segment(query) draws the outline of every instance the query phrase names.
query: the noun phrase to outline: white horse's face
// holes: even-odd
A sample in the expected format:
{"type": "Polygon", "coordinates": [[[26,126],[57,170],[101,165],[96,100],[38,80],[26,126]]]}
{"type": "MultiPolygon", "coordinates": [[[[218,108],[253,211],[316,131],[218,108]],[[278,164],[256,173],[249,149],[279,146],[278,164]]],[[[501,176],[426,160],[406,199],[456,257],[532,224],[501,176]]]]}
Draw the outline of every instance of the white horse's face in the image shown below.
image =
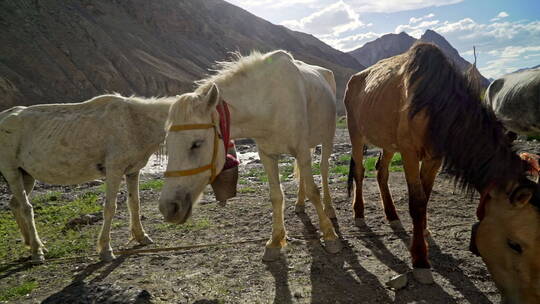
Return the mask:
{"type": "Polygon", "coordinates": [[[159,209],[167,222],[182,224],[190,217],[193,205],[199,200],[204,189],[211,179],[212,169],[202,171],[196,170],[209,165],[213,166],[217,175],[222,168],[225,162],[223,142],[221,138],[215,139],[218,135],[212,127],[191,129],[192,126],[218,124],[219,120],[216,107],[220,97],[218,88],[214,85],[207,93],[199,95],[192,93],[182,95],[178,101],[172,105],[169,114],[167,126],[167,136],[166,140],[168,157],[167,171],[164,184],[159,201],[159,209]],[[170,126],[183,126],[184,130],[170,131],[170,126]],[[213,163],[214,148],[217,152],[213,163]],[[174,173],[181,173],[182,176],[174,176],[174,173]]]}

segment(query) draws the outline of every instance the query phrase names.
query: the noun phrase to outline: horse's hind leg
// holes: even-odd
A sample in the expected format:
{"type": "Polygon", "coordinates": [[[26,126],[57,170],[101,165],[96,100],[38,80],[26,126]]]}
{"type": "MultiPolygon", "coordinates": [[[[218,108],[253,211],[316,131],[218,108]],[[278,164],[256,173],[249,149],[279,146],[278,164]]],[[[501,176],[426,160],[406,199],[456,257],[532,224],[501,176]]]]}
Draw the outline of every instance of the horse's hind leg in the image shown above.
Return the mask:
{"type": "Polygon", "coordinates": [[[304,180],[300,174],[299,171],[298,164],[297,160],[295,160],[294,165],[294,175],[298,182],[298,186],[297,199],[295,205],[295,213],[304,213],[305,211],[305,198],[306,200],[305,191],[305,185],[304,180]]]}
{"type": "Polygon", "coordinates": [[[146,234],[142,225],[140,217],[140,211],[139,188],[139,172],[134,173],[126,175],[126,182],[128,194],[128,207],[130,215],[130,229],[132,238],[142,245],[147,245],[153,243],[152,239],[146,234]]]}
{"type": "Polygon", "coordinates": [[[383,205],[385,215],[390,224],[394,228],[398,228],[402,227],[393,202],[392,198],[391,193],[388,186],[389,170],[389,166],[393,156],[395,154],[384,149],[382,154],[379,158],[376,164],[377,174],[377,179],[383,205]]]}
{"type": "Polygon", "coordinates": [[[263,256],[263,261],[273,261],[278,259],[280,254],[280,249],[286,245],[286,232],[284,224],[284,198],[283,191],[280,184],[278,164],[277,158],[266,154],[259,150],[259,154],[260,158],[268,177],[270,196],[273,211],[272,216],[272,235],[270,239],[266,244],[265,252],[263,256]]]}
{"type": "Polygon", "coordinates": [[[332,219],[336,217],[335,210],[333,206],[332,207],[332,202],[330,194],[329,183],[328,179],[329,177],[329,159],[332,152],[333,145],[331,141],[328,143],[324,143],[322,144],[320,165],[323,193],[324,210],[328,217],[332,219]]]}
{"type": "Polygon", "coordinates": [[[427,204],[428,202],[420,176],[419,160],[415,152],[408,152],[402,151],[402,156],[409,194],[409,210],[413,223],[413,236],[411,248],[411,252],[413,268],[413,273],[416,279],[421,283],[428,284],[433,282],[433,278],[430,269],[430,264],[428,258],[428,248],[424,233],[426,226],[426,222],[427,204]]]}
{"type": "Polygon", "coordinates": [[[364,137],[359,133],[359,129],[355,125],[353,118],[347,115],[348,121],[348,127],[350,138],[352,145],[352,157],[351,162],[354,162],[355,166],[350,168],[354,177],[354,186],[353,205],[352,203],[354,221],[357,226],[365,226],[364,211],[364,204],[362,188],[364,176],[363,156],[364,150],[364,137]]]}
{"type": "Polygon", "coordinates": [[[112,248],[110,245],[110,231],[112,223],[112,220],[116,211],[117,195],[119,188],[121,180],[122,174],[114,174],[107,171],[106,178],[106,200],[103,211],[104,215],[104,219],[101,231],[98,238],[97,249],[99,255],[101,260],[108,261],[112,261],[115,257],[112,248]]]}
{"type": "Polygon", "coordinates": [[[27,193],[31,192],[35,182],[34,178],[27,174],[16,169],[9,173],[3,172],[13,196],[10,202],[10,207],[15,217],[21,231],[25,243],[31,247],[32,261],[38,263],[42,262],[44,259],[44,251],[45,249],[38,235],[35,225],[33,208],[28,199],[27,193]]]}
{"type": "Polygon", "coordinates": [[[331,253],[337,253],[342,249],[334,229],[332,223],[326,214],[322,205],[319,191],[314,181],[311,166],[311,154],[309,149],[305,149],[304,151],[299,151],[297,157],[300,173],[304,181],[306,193],[309,199],[313,203],[319,218],[319,222],[320,226],[326,246],[326,250],[331,253]]]}

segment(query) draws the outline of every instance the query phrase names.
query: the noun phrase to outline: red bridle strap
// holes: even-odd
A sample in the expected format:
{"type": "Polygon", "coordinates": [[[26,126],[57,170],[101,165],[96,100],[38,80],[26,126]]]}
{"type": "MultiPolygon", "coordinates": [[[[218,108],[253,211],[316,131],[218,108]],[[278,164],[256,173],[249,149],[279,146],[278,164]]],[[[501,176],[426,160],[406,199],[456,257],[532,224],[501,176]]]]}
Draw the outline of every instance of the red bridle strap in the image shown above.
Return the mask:
{"type": "Polygon", "coordinates": [[[200,167],[186,170],[166,171],[164,174],[165,177],[180,177],[194,175],[210,170],[211,172],[209,183],[213,182],[217,176],[217,162],[218,142],[219,138],[223,138],[225,155],[227,155],[227,151],[229,147],[230,131],[230,114],[227,103],[222,99],[216,108],[219,115],[219,128],[220,132],[218,132],[218,127],[212,118],[213,123],[209,124],[195,124],[173,125],[169,128],[169,132],[174,132],[214,128],[214,141],[212,159],[210,164],[200,167]]]}

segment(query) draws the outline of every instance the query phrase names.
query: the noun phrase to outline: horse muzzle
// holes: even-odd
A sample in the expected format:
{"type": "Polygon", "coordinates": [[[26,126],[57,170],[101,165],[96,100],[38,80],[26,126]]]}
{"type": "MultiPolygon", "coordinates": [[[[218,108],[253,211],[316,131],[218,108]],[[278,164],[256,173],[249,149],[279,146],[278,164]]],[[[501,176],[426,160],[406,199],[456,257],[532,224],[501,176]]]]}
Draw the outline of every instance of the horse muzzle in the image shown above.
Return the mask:
{"type": "Polygon", "coordinates": [[[470,251],[477,256],[480,256],[476,243],[476,237],[480,222],[475,222],[477,223],[473,224],[471,230],[471,234],[469,248],[470,251]]]}
{"type": "Polygon", "coordinates": [[[166,222],[177,224],[184,224],[191,215],[192,211],[192,203],[191,196],[188,194],[180,200],[160,201],[159,205],[159,209],[164,218],[166,222]]]}

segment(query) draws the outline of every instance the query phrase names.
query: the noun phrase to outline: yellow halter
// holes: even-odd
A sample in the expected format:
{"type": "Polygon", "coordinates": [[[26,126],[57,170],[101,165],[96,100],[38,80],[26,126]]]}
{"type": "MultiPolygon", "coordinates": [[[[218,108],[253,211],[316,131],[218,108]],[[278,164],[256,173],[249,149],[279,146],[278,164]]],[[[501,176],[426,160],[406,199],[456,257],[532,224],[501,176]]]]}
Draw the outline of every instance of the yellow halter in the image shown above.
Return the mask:
{"type": "Polygon", "coordinates": [[[218,147],[218,141],[221,136],[218,131],[218,126],[214,122],[213,118],[211,124],[195,124],[177,125],[173,125],[169,128],[169,132],[174,132],[192,130],[196,130],[214,128],[214,142],[212,158],[211,163],[205,166],[200,167],[192,169],[184,170],[170,171],[166,171],[164,174],[165,177],[180,177],[194,175],[201,173],[210,169],[211,175],[209,183],[212,183],[217,176],[216,171],[217,171],[216,166],[218,147]]]}

